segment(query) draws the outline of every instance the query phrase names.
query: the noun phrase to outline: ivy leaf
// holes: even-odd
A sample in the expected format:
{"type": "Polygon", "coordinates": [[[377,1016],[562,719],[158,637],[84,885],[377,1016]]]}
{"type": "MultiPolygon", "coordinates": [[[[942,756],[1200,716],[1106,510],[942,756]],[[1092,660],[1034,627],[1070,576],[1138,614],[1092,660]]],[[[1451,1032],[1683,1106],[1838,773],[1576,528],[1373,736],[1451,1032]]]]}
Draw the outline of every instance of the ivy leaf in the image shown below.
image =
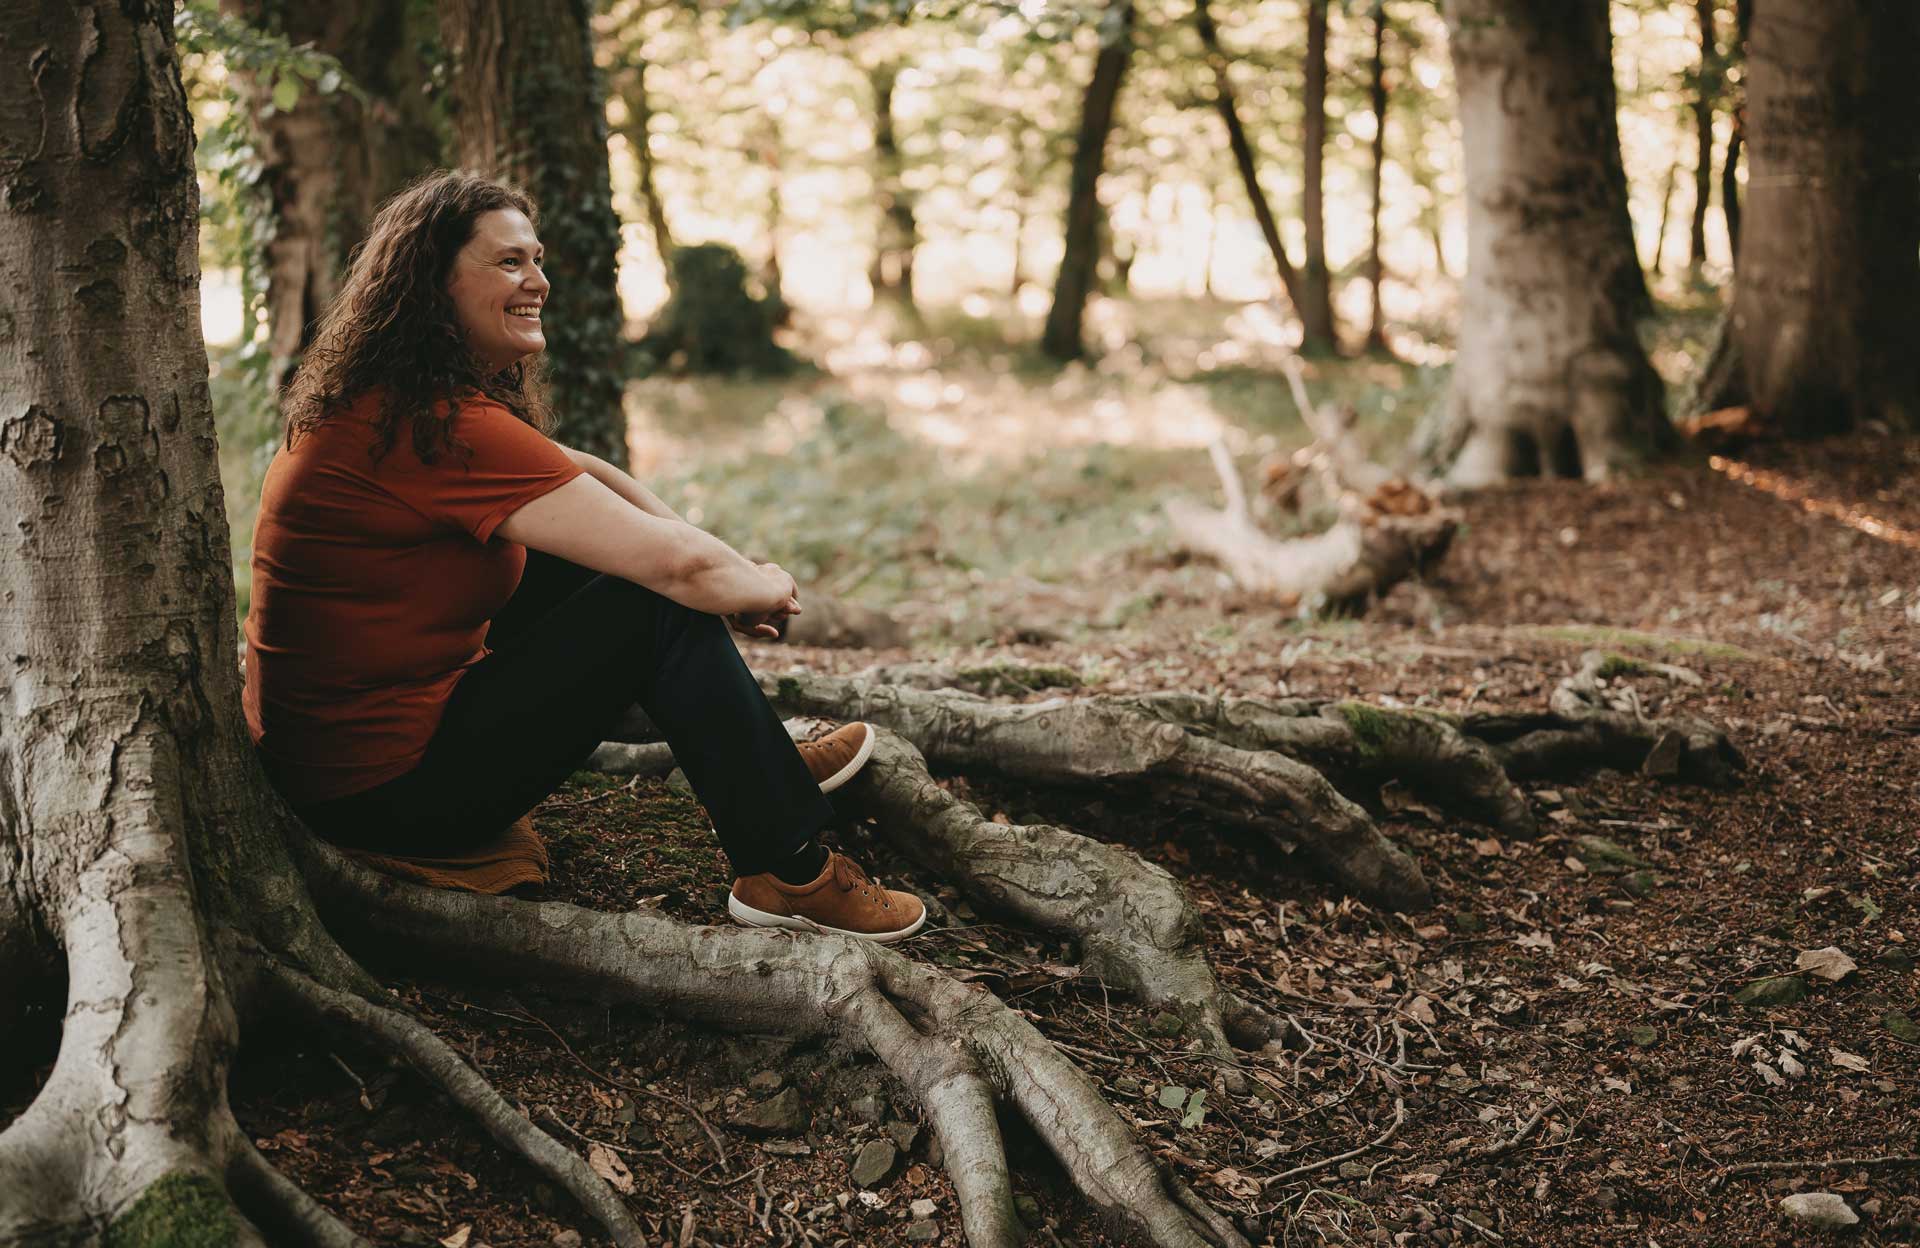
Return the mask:
{"type": "Polygon", "coordinates": [[[283,74],[276,79],[272,92],[272,103],[279,112],[291,112],[299,102],[302,88],[298,78],[290,74],[283,74]]]}

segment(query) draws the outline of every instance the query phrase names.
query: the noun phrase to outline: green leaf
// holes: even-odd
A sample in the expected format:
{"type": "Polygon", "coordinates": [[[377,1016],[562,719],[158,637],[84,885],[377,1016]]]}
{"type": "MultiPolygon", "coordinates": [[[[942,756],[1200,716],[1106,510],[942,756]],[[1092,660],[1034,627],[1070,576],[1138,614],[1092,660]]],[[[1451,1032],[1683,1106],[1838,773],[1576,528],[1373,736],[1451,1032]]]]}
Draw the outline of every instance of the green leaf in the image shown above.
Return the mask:
{"type": "Polygon", "coordinates": [[[1175,1085],[1166,1085],[1160,1089],[1157,1099],[1158,1103],[1161,1107],[1173,1110],[1179,1110],[1188,1102],[1189,1090],[1181,1086],[1175,1085]]]}
{"type": "Polygon", "coordinates": [[[272,100],[275,108],[282,112],[289,112],[295,108],[301,96],[301,85],[297,77],[289,74],[277,77],[272,92],[272,100]]]}
{"type": "Polygon", "coordinates": [[[1179,1125],[1183,1128],[1196,1128],[1204,1122],[1206,1111],[1205,1102],[1207,1094],[1205,1089],[1195,1090],[1187,1103],[1186,1111],[1179,1125]]]}
{"type": "Polygon", "coordinates": [[[1904,1012],[1894,1008],[1883,1015],[1882,1023],[1895,1038],[1909,1043],[1920,1041],[1920,1027],[1904,1012]]]}

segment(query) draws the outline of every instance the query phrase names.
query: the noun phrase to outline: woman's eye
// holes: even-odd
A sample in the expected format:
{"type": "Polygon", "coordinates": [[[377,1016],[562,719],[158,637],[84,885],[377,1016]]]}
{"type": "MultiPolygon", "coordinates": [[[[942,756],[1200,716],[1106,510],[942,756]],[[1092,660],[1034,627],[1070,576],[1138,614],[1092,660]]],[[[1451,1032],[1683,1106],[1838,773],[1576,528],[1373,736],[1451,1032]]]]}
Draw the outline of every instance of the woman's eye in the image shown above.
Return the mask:
{"type": "Polygon", "coordinates": [[[514,257],[507,257],[502,260],[501,263],[509,266],[519,264],[518,258],[514,257]]]}

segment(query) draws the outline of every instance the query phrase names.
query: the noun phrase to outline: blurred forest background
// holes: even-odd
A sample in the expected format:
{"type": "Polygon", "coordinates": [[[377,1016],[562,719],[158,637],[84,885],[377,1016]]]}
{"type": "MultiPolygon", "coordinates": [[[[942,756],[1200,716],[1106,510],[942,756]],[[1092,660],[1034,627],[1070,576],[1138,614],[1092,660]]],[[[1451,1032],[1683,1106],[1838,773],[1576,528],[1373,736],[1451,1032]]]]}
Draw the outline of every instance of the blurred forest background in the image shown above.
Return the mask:
{"type": "MultiPolygon", "coordinates": [[[[427,167],[486,163],[525,182],[540,200],[557,289],[547,317],[562,438],[629,457],[632,468],[694,520],[825,590],[922,611],[927,626],[966,629],[973,587],[1019,575],[1045,580],[1095,578],[1114,551],[1167,543],[1159,502],[1218,490],[1205,448],[1218,441],[1246,468],[1312,442],[1279,363],[1298,351],[1314,388],[1344,408],[1365,453],[1396,465],[1448,391],[1469,250],[1462,134],[1445,19],[1425,0],[968,4],[802,3],[686,4],[665,0],[468,4],[465,20],[524,59],[462,73],[436,6],[426,0],[360,0],[321,7],[257,0],[193,0],[179,17],[202,172],[205,311],[244,614],[251,511],[278,433],[273,398],[379,198],[427,167]],[[472,93],[508,96],[493,123],[514,149],[489,152],[472,93]]],[[[1743,6],[1706,0],[1623,0],[1608,7],[1625,203],[1652,304],[1633,313],[1673,410],[1705,358],[1731,278],[1742,182],[1743,6]]]]}

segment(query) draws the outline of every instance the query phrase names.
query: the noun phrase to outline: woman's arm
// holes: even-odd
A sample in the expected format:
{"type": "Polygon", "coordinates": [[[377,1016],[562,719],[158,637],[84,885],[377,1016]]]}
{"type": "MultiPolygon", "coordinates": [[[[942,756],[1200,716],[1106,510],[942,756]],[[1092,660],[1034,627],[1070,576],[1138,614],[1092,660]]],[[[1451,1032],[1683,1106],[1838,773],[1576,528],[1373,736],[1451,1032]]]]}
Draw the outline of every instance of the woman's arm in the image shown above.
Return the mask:
{"type": "Polygon", "coordinates": [[[580,476],[519,507],[494,530],[499,536],[592,569],[638,583],[695,610],[711,614],[760,616],[798,613],[799,609],[793,578],[773,564],[755,565],[717,538],[675,517],[661,517],[618,495],[590,475],[580,476]]]}
{"type": "Polygon", "coordinates": [[[651,515],[669,520],[681,520],[678,514],[647,488],[626,472],[592,454],[561,446],[561,450],[577,465],[618,496],[651,515]]]}

